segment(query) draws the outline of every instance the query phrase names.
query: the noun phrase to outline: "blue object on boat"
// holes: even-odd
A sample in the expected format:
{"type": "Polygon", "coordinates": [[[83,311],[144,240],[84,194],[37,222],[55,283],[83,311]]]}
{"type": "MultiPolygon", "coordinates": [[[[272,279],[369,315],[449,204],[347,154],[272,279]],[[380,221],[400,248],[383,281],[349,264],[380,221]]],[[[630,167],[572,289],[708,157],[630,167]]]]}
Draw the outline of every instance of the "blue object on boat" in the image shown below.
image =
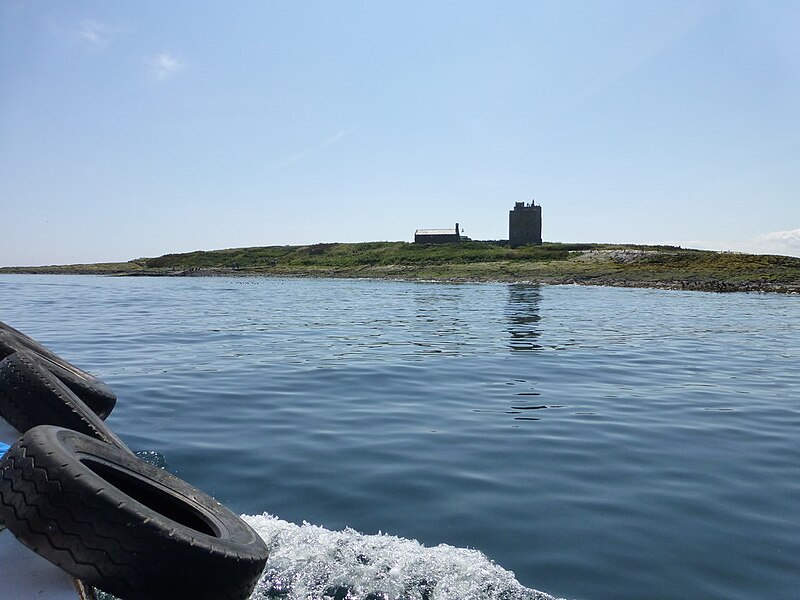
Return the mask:
{"type": "Polygon", "coordinates": [[[9,445],[2,442],[0,442],[0,458],[2,458],[2,457],[10,447],[9,445]]]}

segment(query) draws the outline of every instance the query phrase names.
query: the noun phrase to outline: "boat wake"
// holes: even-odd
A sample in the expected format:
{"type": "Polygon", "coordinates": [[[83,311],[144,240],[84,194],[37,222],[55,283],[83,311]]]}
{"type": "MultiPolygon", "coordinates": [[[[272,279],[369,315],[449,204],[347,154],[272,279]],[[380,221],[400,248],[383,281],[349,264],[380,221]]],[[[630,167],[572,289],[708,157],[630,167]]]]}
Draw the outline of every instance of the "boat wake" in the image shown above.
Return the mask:
{"type": "Polygon", "coordinates": [[[513,573],[498,566],[479,551],[444,545],[428,548],[415,541],[384,534],[364,535],[350,529],[337,532],[306,523],[299,526],[266,514],[242,517],[265,539],[270,553],[266,568],[252,595],[251,600],[553,600],[553,596],[522,586],[515,578],[513,573]]]}

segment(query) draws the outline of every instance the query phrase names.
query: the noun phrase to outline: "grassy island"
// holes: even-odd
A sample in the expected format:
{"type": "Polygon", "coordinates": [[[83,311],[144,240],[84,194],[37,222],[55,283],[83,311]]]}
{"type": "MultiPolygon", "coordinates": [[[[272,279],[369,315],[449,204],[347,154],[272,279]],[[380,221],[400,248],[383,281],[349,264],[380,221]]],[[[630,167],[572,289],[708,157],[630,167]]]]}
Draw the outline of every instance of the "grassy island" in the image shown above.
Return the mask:
{"type": "Polygon", "coordinates": [[[139,276],[192,276],[237,275],[373,278],[459,282],[517,282],[600,285],[719,291],[762,291],[800,293],[800,258],[697,250],[668,246],[551,243],[512,249],[506,243],[470,241],[443,245],[422,245],[404,242],[335,243],[298,246],[270,246],[193,252],[132,260],[128,262],[32,267],[0,267],[0,273],[91,274],[139,276]]]}

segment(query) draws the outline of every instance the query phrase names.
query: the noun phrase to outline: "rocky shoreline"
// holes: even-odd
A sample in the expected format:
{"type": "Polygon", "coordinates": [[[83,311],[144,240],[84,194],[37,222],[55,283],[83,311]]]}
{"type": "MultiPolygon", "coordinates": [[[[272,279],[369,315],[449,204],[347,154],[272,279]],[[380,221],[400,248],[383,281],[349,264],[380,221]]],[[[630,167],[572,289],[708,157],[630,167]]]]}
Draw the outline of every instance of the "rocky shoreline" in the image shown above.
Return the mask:
{"type": "Polygon", "coordinates": [[[524,278],[504,276],[485,277],[481,276],[452,276],[434,277],[395,273],[378,274],[374,272],[366,273],[362,270],[337,269],[306,271],[272,271],[244,269],[210,268],[195,268],[183,270],[154,269],[148,270],[102,272],[84,270],[36,269],[3,269],[1,273],[30,274],[47,274],[100,275],[116,277],[271,277],[306,278],[363,279],[436,282],[445,283],[503,283],[537,285],[573,285],[655,289],[723,293],[744,292],[800,294],[800,284],[785,284],[766,282],[736,282],[720,280],[656,280],[646,281],[642,280],[598,277],[556,277],[524,278]]]}

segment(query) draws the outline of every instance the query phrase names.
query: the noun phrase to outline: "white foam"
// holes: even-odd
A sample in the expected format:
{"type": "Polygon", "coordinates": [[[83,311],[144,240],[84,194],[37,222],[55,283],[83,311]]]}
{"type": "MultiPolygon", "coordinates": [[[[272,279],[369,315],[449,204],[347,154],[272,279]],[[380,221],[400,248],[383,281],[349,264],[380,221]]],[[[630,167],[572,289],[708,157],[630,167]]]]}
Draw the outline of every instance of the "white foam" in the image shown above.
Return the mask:
{"type": "Polygon", "coordinates": [[[277,598],[281,600],[555,600],[550,595],[522,586],[511,572],[495,564],[479,551],[455,547],[443,544],[432,548],[423,546],[416,541],[384,534],[364,535],[353,530],[333,531],[306,523],[298,525],[284,521],[266,513],[259,516],[242,516],[265,540],[270,553],[266,568],[250,600],[277,598]]]}

